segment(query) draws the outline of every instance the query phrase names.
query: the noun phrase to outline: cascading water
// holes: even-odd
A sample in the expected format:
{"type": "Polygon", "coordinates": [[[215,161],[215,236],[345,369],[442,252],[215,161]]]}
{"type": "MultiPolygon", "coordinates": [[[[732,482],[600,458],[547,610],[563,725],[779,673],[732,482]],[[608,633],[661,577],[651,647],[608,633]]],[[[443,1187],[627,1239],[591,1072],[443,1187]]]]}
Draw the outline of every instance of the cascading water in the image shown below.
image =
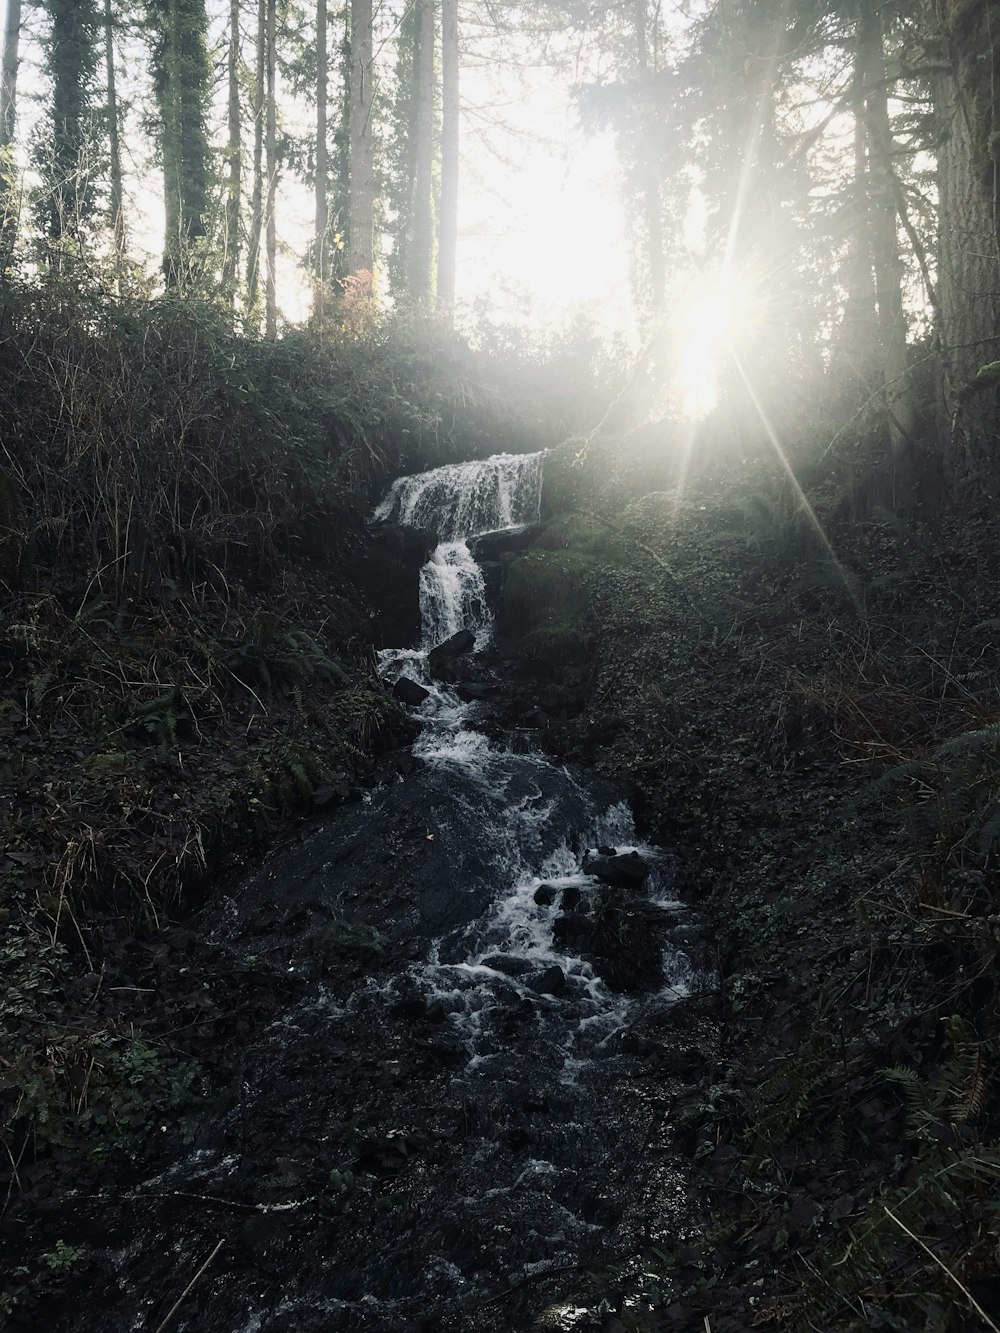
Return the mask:
{"type": "MultiPolygon", "coordinates": [[[[53,1333],[139,1333],[170,1319],[172,1333],[326,1333],[351,1330],[481,1333],[532,1328],[541,1308],[558,1305],[547,1327],[575,1330],[585,1312],[567,1298],[595,1273],[653,1246],[671,1249],[686,1219],[683,1184],[664,1123],[662,1078],[648,1079],[630,1036],[684,992],[692,973],[681,949],[666,949],[660,990],[632,997],[610,987],[586,938],[614,916],[621,894],[592,875],[588,849],[636,850],[652,870],[642,892],[664,919],[684,923],[652,849],[638,844],[629,808],[599,779],[552,764],[529,746],[487,737],[488,707],[438,679],[433,649],[461,629],[472,629],[480,651],[490,639],[491,620],[483,574],[473,557],[474,537],[538,519],[542,458],[502,455],[397,480],[375,517],[434,528],[442,539],[421,577],[422,644],[381,654],[381,671],[391,681],[404,672],[425,685],[416,773],[382,786],[276,853],[225,898],[210,904],[195,928],[234,975],[258,978],[275,998],[231,1059],[238,1085],[227,1107],[202,1117],[189,1148],[159,1174],[92,1206],[80,1200],[81,1229],[108,1281],[79,1308],[48,1320],[53,1333]],[[226,1248],[178,1307],[173,1302],[222,1237],[226,1248]],[[155,1291],[149,1275],[166,1262],[170,1283],[155,1291]]],[[[64,1215],[58,1234],[75,1243],[78,1233],[64,1215]]]]}

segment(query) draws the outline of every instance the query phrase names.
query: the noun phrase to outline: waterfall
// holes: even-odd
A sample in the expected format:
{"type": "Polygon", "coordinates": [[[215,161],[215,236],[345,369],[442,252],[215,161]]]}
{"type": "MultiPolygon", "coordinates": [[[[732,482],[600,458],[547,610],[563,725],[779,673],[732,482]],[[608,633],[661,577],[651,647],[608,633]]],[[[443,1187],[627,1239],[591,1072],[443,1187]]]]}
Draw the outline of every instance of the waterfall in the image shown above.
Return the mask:
{"type": "Polygon", "coordinates": [[[527,455],[500,454],[486,459],[444,466],[424,473],[398,478],[374,513],[374,520],[432,529],[445,544],[480,534],[529,524],[538,520],[540,510],[543,454],[527,455]]]}
{"type": "Polygon", "coordinates": [[[464,628],[474,631],[478,650],[486,646],[493,628],[483,575],[469,548],[469,540],[485,533],[516,529],[538,521],[540,515],[543,454],[525,455],[501,454],[482,460],[444,466],[425,473],[398,478],[375,511],[372,520],[428,528],[441,540],[420,573],[421,642],[419,649],[386,649],[379,653],[379,673],[390,683],[405,674],[432,692],[421,713],[428,719],[434,716],[457,731],[466,711],[453,692],[432,681],[426,664],[429,652],[464,628]]]}

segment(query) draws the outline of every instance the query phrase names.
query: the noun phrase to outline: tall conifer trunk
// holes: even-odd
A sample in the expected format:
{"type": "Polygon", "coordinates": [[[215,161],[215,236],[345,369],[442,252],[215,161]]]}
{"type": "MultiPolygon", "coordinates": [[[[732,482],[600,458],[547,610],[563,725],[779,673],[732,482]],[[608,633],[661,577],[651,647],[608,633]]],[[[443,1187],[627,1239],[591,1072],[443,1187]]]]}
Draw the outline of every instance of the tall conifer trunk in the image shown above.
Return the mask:
{"type": "Polygon", "coordinates": [[[412,242],[408,288],[411,299],[419,303],[427,304],[431,296],[434,259],[434,228],[433,205],[435,46],[435,0],[420,0],[420,28],[417,55],[417,88],[415,118],[415,170],[412,242]]]}
{"type": "Polygon", "coordinates": [[[2,54],[0,58],[0,152],[13,144],[16,118],[17,90],[21,20],[21,0],[8,0],[2,54]]]}
{"type": "Polygon", "coordinates": [[[371,274],[374,267],[374,198],[375,192],[373,142],[373,75],[372,0],[352,0],[350,50],[349,175],[350,215],[348,249],[348,267],[351,274],[371,274]]]}
{"type": "Polygon", "coordinates": [[[207,117],[213,74],[207,47],[208,21],[205,0],[150,0],[149,7],[155,35],[154,54],[154,89],[159,107],[161,152],[164,173],[165,217],[164,275],[168,286],[183,286],[193,273],[197,243],[205,236],[209,199],[209,146],[207,117]]]}
{"type": "Polygon", "coordinates": [[[939,284],[943,384],[940,431],[944,460],[953,488],[961,495],[994,501],[1000,498],[1000,377],[994,368],[1000,361],[1000,50],[1000,14],[995,0],[980,4],[964,0],[941,0],[940,9],[954,74],[942,78],[936,90],[938,123],[939,249],[939,284]]]}
{"type": "Polygon", "coordinates": [[[317,118],[314,242],[314,275],[316,280],[315,307],[317,315],[323,312],[329,279],[328,266],[329,183],[328,116],[329,65],[327,0],[318,0],[316,23],[317,57],[317,77],[316,96],[317,118]]]}
{"type": "MultiPolygon", "coordinates": [[[[640,188],[645,239],[650,302],[654,315],[662,309],[664,299],[666,278],[663,231],[661,213],[658,163],[652,154],[647,154],[640,168],[640,188]]],[[[641,96],[645,107],[645,86],[649,77],[649,49],[646,0],[634,0],[633,18],[641,96]]]]}
{"type": "Polygon", "coordinates": [[[253,98],[254,139],[250,230],[248,240],[247,309],[252,320],[259,321],[259,301],[264,202],[264,132],[265,116],[267,0],[257,0],[256,46],[253,98]]]}
{"type": "Polygon", "coordinates": [[[858,61],[865,90],[865,121],[868,143],[868,176],[869,222],[877,307],[880,352],[889,435],[896,486],[895,500],[906,504],[912,497],[912,453],[915,436],[915,423],[907,344],[907,325],[902,299],[902,271],[893,175],[894,141],[889,117],[881,10],[863,0],[860,5],[858,61]]]}
{"type": "Polygon", "coordinates": [[[459,91],[460,63],[458,0],[442,0],[442,112],[441,191],[437,293],[439,310],[450,321],[454,314],[456,282],[459,187],[459,118],[460,114],[459,91]]]}
{"type": "Polygon", "coordinates": [[[242,179],[242,129],[239,90],[240,37],[241,0],[230,0],[230,28],[228,52],[228,101],[227,114],[228,136],[227,150],[228,170],[226,201],[223,270],[223,290],[226,298],[231,305],[235,302],[237,275],[239,264],[242,179]]]}
{"type": "Polygon", "coordinates": [[[266,0],[266,95],[265,139],[266,179],[265,239],[267,263],[265,297],[265,334],[269,340],[277,337],[277,305],[276,282],[277,251],[276,211],[277,179],[278,175],[277,150],[276,58],[277,30],[276,0],[266,0]]]}
{"type": "Polygon", "coordinates": [[[15,179],[12,157],[16,120],[21,18],[21,0],[7,0],[6,22],[3,37],[3,48],[0,54],[0,279],[6,273],[16,241],[17,229],[15,179]]]}
{"type": "Polygon", "coordinates": [[[109,159],[110,190],[109,205],[116,259],[120,265],[126,254],[127,244],[124,211],[123,171],[122,167],[114,40],[115,27],[112,0],[104,0],[104,23],[109,159]]]}

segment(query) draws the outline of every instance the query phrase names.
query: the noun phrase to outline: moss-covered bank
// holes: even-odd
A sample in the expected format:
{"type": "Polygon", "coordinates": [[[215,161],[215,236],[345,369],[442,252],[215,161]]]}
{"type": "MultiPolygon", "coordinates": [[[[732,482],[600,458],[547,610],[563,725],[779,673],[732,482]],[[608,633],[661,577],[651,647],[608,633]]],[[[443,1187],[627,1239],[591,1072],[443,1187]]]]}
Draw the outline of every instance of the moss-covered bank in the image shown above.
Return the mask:
{"type": "Polygon", "coordinates": [[[815,496],[829,549],[768,464],[721,466],[686,489],[650,490],[639,476],[630,498],[585,459],[550,507],[551,519],[535,544],[508,565],[502,625],[522,664],[524,700],[542,704],[537,723],[558,754],[589,759],[631,788],[646,824],[680,856],[680,888],[707,912],[718,947],[724,1055],[674,1108],[677,1130],[701,1166],[712,1219],[697,1244],[646,1259],[672,1273],[685,1296],[668,1311],[625,1317],[613,1327],[745,1329],[962,1329],[987,1326],[972,1300],[996,1321],[1000,1306],[994,1197],[1000,1162],[1000,1109],[993,1076],[1000,1035],[997,848],[1000,759],[995,584],[1000,535],[995,525],[954,513],[932,527],[881,515],[849,527],[815,496]]]}

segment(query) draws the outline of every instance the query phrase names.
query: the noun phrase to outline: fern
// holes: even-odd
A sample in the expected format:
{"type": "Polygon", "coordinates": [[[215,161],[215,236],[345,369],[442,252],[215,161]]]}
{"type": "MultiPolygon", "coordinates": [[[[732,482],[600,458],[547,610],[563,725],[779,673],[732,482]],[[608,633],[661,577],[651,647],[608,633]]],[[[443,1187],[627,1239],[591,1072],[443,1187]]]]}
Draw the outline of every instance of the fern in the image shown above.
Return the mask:
{"type": "Polygon", "coordinates": [[[860,790],[842,803],[839,808],[842,817],[848,818],[854,817],[864,802],[890,793],[926,768],[925,760],[917,758],[900,763],[863,786],[860,790]]]}
{"type": "Polygon", "coordinates": [[[947,1087],[952,1099],[948,1114],[953,1123],[964,1124],[978,1116],[982,1109],[988,1079],[983,1044],[961,1016],[954,1015],[943,1021],[945,1029],[955,1051],[954,1057],[942,1072],[942,1083],[947,1087]]]}
{"type": "Polygon", "coordinates": [[[1000,801],[992,800],[987,807],[985,813],[987,817],[980,833],[978,848],[979,854],[985,862],[991,856],[994,844],[1000,836],[1000,801]]]}
{"type": "Polygon", "coordinates": [[[933,754],[933,758],[938,761],[942,759],[957,756],[962,757],[987,750],[993,750],[1000,747],[1000,721],[981,728],[965,732],[941,745],[933,754]]]}

